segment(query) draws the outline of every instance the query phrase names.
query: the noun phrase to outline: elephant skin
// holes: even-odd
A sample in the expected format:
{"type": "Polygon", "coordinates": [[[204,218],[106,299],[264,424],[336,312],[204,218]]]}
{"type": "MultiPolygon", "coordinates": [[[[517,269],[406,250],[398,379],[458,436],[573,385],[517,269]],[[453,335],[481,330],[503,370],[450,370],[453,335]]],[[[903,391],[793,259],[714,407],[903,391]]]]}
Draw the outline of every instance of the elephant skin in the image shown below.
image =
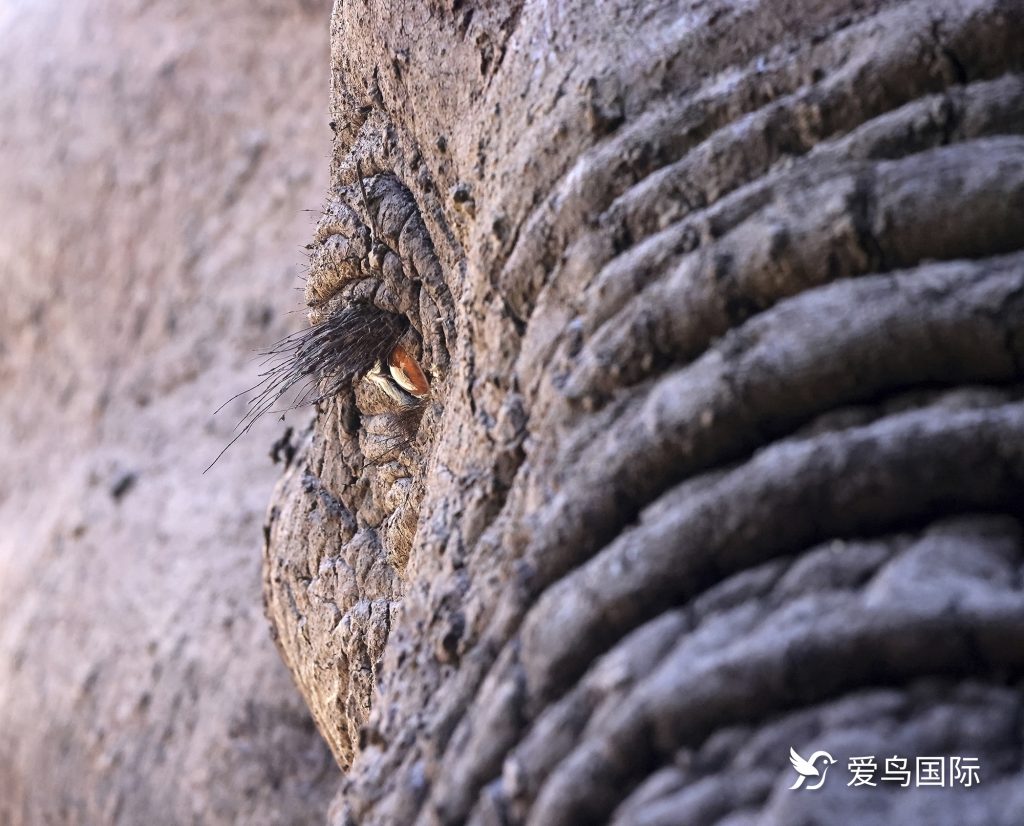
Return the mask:
{"type": "Polygon", "coordinates": [[[314,326],[360,305],[409,322],[406,340],[432,384],[412,434],[359,377],[325,396],[271,502],[264,559],[264,597],[278,647],[346,777],[331,814],[340,824],[1020,824],[1024,811],[1019,735],[1024,638],[1021,504],[1024,496],[1024,6],[1015,0],[779,2],[411,3],[337,3],[333,14],[331,187],[311,247],[306,299],[314,326]],[[842,774],[850,756],[977,756],[984,776],[976,788],[849,787],[842,774]],[[835,753],[843,763],[819,792],[791,791],[790,751],[835,753]]]}

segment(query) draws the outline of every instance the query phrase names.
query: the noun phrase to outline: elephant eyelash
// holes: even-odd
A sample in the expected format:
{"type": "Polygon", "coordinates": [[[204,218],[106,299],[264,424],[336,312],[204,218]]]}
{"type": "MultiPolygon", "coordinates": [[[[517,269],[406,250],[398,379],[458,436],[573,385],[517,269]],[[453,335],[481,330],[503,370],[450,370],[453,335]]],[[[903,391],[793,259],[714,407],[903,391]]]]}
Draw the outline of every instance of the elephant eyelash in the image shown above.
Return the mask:
{"type": "MultiPolygon", "coordinates": [[[[260,382],[229,399],[216,412],[238,397],[257,390],[236,428],[237,432],[206,469],[210,469],[232,445],[248,432],[262,416],[270,412],[285,412],[329,399],[369,375],[396,403],[395,422],[399,431],[411,434],[424,409],[424,400],[430,393],[429,383],[415,358],[398,342],[408,327],[408,320],[365,303],[355,303],[337,310],[316,325],[286,337],[263,353],[265,369],[259,374],[260,382]],[[274,410],[277,403],[290,392],[294,393],[290,405],[274,410]]],[[[373,253],[378,253],[380,234],[375,215],[370,207],[361,166],[357,161],[358,184],[364,208],[370,220],[373,253]]]]}
{"type": "Polygon", "coordinates": [[[270,412],[284,412],[326,400],[349,387],[379,364],[388,363],[408,325],[407,320],[367,304],[353,304],[337,310],[320,323],[286,337],[261,354],[265,356],[257,384],[228,399],[216,412],[238,397],[254,391],[259,391],[248,404],[246,412],[236,427],[237,433],[208,467],[212,467],[229,448],[250,430],[261,417],[270,412]],[[279,401],[290,393],[294,394],[287,406],[274,410],[279,401]]]}

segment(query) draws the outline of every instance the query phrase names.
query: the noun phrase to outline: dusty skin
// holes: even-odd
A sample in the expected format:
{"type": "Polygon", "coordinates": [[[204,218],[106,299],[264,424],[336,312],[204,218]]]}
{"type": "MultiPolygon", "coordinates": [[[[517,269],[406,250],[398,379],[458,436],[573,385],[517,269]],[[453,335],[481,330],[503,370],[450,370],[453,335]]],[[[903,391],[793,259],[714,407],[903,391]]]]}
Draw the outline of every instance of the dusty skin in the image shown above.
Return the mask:
{"type": "Polygon", "coordinates": [[[408,321],[407,343],[430,379],[430,396],[411,440],[401,435],[395,413],[358,378],[326,399],[272,499],[263,588],[278,645],[346,777],[332,810],[333,824],[876,824],[1019,824],[1024,805],[1019,724],[1024,643],[1021,503],[1024,499],[1024,51],[1024,5],[1013,0],[779,2],[409,3],[339,3],[333,12],[332,117],[336,131],[327,209],[314,236],[306,296],[314,325],[360,306],[408,321]],[[977,755],[985,781],[971,790],[851,788],[840,773],[816,793],[791,792],[790,750],[851,755],[977,755]]]}
{"type": "Polygon", "coordinates": [[[343,0],[332,10],[330,57],[320,38],[328,10],[290,3],[120,7],[115,38],[85,12],[20,29],[0,61],[5,86],[0,191],[6,209],[0,268],[12,300],[2,305],[6,472],[0,482],[0,780],[12,822],[328,823],[332,826],[559,826],[563,824],[770,826],[1019,826],[1024,806],[1022,762],[1024,399],[1024,5],[1018,0],[812,0],[566,3],[343,0]],[[278,316],[288,306],[307,311],[311,329],[290,352],[331,390],[277,453],[287,463],[271,495],[267,448],[281,433],[270,415],[205,478],[197,475],[244,407],[210,423],[207,414],[246,372],[244,353],[302,325],[278,316]],[[848,787],[844,764],[853,755],[974,755],[983,769],[976,788],[848,787]],[[821,790],[794,790],[789,749],[840,758],[821,790]],[[305,295],[293,291],[294,246],[309,245],[305,295]],[[120,100],[84,121],[75,101],[120,100]],[[264,620],[254,579],[262,523],[264,620]],[[313,226],[293,210],[323,204],[313,226]],[[266,642],[267,621],[286,672],[266,642]]]}

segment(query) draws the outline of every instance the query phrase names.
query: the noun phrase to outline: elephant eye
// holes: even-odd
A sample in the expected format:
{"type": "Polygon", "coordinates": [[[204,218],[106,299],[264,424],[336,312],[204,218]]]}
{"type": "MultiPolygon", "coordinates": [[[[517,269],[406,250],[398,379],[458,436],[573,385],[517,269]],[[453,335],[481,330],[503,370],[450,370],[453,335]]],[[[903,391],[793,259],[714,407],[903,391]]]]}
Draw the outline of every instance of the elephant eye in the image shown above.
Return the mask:
{"type": "Polygon", "coordinates": [[[240,423],[240,437],[262,416],[271,411],[282,412],[328,400],[372,371],[384,361],[395,358],[404,381],[410,382],[419,393],[430,389],[416,361],[397,343],[408,327],[407,319],[381,310],[371,305],[356,303],[335,311],[313,326],[284,338],[264,353],[264,369],[259,375],[260,381],[245,393],[255,392],[240,423]],[[401,355],[392,356],[400,348],[401,355]]]}
{"type": "Polygon", "coordinates": [[[377,361],[365,375],[366,379],[381,389],[395,402],[402,407],[418,406],[420,401],[430,394],[429,384],[416,359],[400,344],[396,344],[388,355],[386,359],[377,361]]]}
{"type": "Polygon", "coordinates": [[[252,394],[244,414],[236,427],[237,433],[212,462],[210,467],[266,413],[281,413],[326,401],[365,378],[384,390],[404,414],[422,410],[422,402],[430,393],[430,385],[416,358],[399,341],[410,326],[407,319],[364,303],[355,303],[335,311],[313,326],[284,338],[262,354],[266,357],[257,384],[228,400],[225,404],[244,394],[252,394]]]}
{"type": "Polygon", "coordinates": [[[389,371],[392,378],[397,384],[416,398],[423,398],[429,395],[430,391],[429,383],[415,358],[401,345],[397,345],[392,351],[388,360],[389,371]]]}

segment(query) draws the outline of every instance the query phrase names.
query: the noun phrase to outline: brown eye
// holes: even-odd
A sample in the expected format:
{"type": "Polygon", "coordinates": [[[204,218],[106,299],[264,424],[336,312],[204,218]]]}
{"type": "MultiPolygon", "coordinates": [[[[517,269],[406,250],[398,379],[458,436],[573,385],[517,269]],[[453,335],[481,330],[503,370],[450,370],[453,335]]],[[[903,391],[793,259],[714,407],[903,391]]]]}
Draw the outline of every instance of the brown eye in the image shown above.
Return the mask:
{"type": "Polygon", "coordinates": [[[429,384],[416,359],[412,357],[404,347],[397,345],[392,351],[388,359],[388,365],[391,376],[396,383],[406,391],[417,398],[422,398],[428,396],[430,392],[429,384]]]}

